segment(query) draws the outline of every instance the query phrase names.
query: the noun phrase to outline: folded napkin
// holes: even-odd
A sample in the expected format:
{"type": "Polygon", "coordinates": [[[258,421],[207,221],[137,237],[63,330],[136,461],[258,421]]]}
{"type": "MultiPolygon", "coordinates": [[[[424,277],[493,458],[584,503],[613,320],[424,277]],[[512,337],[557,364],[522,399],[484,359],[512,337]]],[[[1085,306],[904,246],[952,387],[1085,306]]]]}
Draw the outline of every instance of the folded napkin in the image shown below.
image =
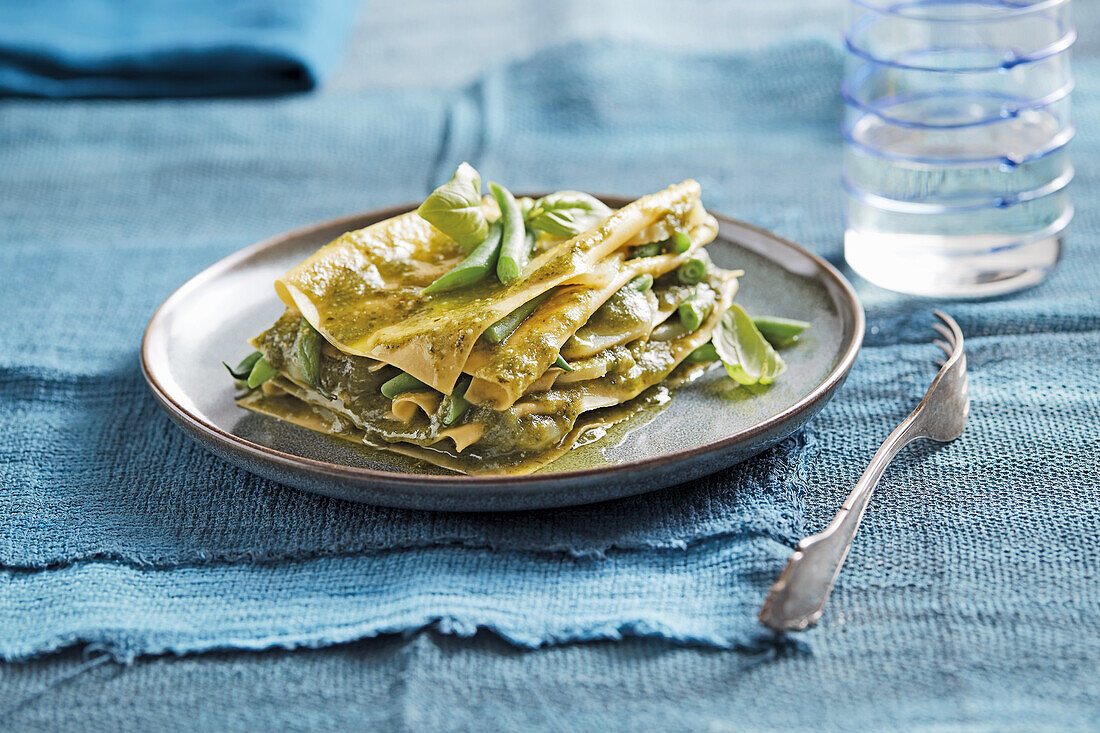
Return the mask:
{"type": "Polygon", "coordinates": [[[359,7],[357,0],[112,0],[24,0],[0,4],[0,93],[44,97],[147,97],[282,93],[310,89],[338,59],[359,7]]]}

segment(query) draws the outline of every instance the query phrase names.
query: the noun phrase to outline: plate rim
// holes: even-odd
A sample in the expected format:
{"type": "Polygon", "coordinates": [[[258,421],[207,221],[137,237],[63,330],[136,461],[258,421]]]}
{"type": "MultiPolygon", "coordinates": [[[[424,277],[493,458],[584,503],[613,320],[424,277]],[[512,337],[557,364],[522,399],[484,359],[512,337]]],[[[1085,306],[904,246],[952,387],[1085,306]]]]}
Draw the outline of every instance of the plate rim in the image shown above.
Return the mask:
{"type": "MultiPolygon", "coordinates": [[[[375,209],[316,222],[268,237],[234,252],[206,267],[179,286],[157,307],[143,332],[139,359],[143,377],[157,401],[180,424],[261,461],[274,462],[292,470],[310,469],[337,478],[392,487],[434,489],[467,489],[479,487],[508,487],[511,491],[522,492],[573,479],[580,480],[601,476],[610,477],[658,468],[730,448],[762,434],[812,408],[844,381],[860,352],[865,330],[866,316],[861,302],[852,284],[827,260],[797,244],[761,227],[708,210],[717,220],[752,231],[792,249],[813,262],[841,292],[855,316],[855,322],[841,355],[825,377],[812,389],[783,410],[747,428],[706,444],[640,459],[584,468],[516,475],[497,475],[433,474],[383,470],[333,463],[277,450],[233,434],[205,420],[177,402],[161,384],[150,366],[152,337],[169,310],[192,291],[256,254],[290,239],[307,236],[321,230],[334,229],[367,219],[381,221],[415,209],[418,204],[409,203],[375,209]]],[[[594,194],[610,205],[621,207],[634,199],[615,195],[594,194]]],[[[543,194],[520,193],[534,198],[543,194]]]]}

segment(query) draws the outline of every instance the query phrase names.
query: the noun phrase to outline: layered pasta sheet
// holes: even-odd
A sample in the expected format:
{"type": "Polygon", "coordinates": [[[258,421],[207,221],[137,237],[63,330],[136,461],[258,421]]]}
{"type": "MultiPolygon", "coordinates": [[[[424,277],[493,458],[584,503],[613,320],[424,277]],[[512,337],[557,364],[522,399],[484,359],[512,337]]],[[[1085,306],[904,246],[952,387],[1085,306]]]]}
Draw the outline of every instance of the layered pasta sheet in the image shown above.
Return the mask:
{"type": "MultiPolygon", "coordinates": [[[[678,274],[686,262],[708,261],[702,248],[717,235],[716,221],[700,205],[698,184],[690,180],[624,206],[584,233],[568,239],[541,234],[520,277],[508,283],[487,280],[452,292],[423,294],[425,287],[457,264],[466,255],[461,247],[412,212],[345,234],[278,279],[275,289],[287,307],[278,322],[251,342],[278,374],[239,401],[241,406],[342,438],[414,456],[464,473],[508,473],[532,471],[566,450],[587,431],[627,417],[650,388],[670,378],[693,351],[709,341],[720,316],[733,300],[738,274],[709,265],[700,281],[687,283],[678,274]],[[301,362],[300,340],[311,327],[324,338],[317,369],[309,375],[301,362]],[[493,326],[518,310],[529,314],[504,338],[491,338],[493,326]],[[382,386],[404,372],[413,386],[387,397],[382,386]],[[689,236],[691,245],[654,251],[650,243],[665,242],[675,234],[689,236]],[[690,323],[674,316],[684,303],[693,303],[701,317],[690,323]]],[[[500,215],[491,199],[482,205],[489,219],[500,215]]]]}

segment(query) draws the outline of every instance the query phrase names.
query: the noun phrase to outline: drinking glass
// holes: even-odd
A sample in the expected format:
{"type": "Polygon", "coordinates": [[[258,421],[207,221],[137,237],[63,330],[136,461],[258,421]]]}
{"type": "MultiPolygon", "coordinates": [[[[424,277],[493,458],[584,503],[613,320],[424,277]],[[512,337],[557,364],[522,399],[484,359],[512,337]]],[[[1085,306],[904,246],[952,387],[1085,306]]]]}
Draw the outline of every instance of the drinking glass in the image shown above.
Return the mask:
{"type": "Polygon", "coordinates": [[[849,0],[846,76],[843,83],[845,155],[843,183],[846,194],[845,258],[855,271],[872,282],[896,291],[934,297],[977,297],[1002,294],[1038,283],[1056,267],[1073,210],[1067,190],[1074,173],[1067,145],[1075,132],[1070,117],[1070,50],[1076,35],[1069,18],[1070,0],[849,0]]]}

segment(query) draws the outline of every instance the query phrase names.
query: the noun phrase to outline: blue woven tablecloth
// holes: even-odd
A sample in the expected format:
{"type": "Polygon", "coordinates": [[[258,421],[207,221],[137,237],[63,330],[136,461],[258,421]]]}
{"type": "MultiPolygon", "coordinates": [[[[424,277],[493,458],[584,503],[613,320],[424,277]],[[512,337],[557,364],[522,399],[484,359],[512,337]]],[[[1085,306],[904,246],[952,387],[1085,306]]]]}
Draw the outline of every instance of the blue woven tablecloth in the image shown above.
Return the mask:
{"type": "MultiPolygon", "coordinates": [[[[8,104],[3,138],[17,145],[8,202],[16,224],[3,263],[13,276],[0,301],[13,320],[30,324],[0,347],[4,395],[0,426],[9,437],[4,462],[11,482],[1,501],[12,521],[0,529],[0,557],[7,580],[0,602],[0,656],[21,658],[76,642],[101,642],[125,660],[139,654],[340,642],[430,624],[467,635],[482,626],[525,646],[637,634],[724,647],[756,643],[755,610],[768,578],[805,528],[799,494],[816,451],[812,434],[790,440],[763,458],[688,487],[605,506],[534,514],[447,515],[378,509],[328,500],[270,484],[212,457],[170,425],[140,379],[136,351],[148,313],[185,276],[253,238],[333,213],[421,197],[457,159],[475,160],[482,169],[508,171],[511,185],[577,186],[592,190],[647,191],[700,169],[704,149],[648,155],[649,169],[632,181],[621,164],[593,159],[609,135],[639,155],[652,135],[593,110],[586,118],[560,97],[564,90],[621,114],[650,107],[633,85],[599,89],[585,77],[616,78],[650,52],[625,46],[608,49],[562,48],[451,95],[392,95],[266,103],[8,104]],[[53,167],[56,190],[44,198],[26,177],[53,167]],[[585,164],[592,173],[568,173],[569,157],[585,164]],[[61,212],[51,203],[61,198],[75,203],[61,212]]],[[[815,86],[836,67],[835,51],[817,42],[776,60],[666,58],[662,91],[675,109],[724,78],[743,78],[746,95],[784,91],[791,101],[753,107],[740,124],[752,136],[763,122],[799,130],[834,122],[833,96],[815,86]],[[682,81],[692,68],[699,87],[691,91],[682,81]]],[[[677,144],[727,128],[737,120],[713,111],[687,125],[677,144]]],[[[767,220],[765,205],[748,218],[767,220]]],[[[672,129],[675,114],[655,127],[672,129]]],[[[809,141],[806,155],[823,153],[809,141]]]]}
{"type": "Polygon", "coordinates": [[[1098,102],[1099,62],[1079,62],[1076,216],[1065,261],[1048,283],[1009,299],[949,305],[968,337],[973,418],[963,439],[946,447],[919,447],[901,456],[885,477],[821,628],[806,635],[811,650],[771,645],[754,624],[754,610],[798,537],[823,525],[880,441],[922,395],[933,372],[929,304],[861,287],[870,320],[865,350],[840,396],[803,434],[754,461],[701,482],[621,502],[554,512],[462,517],[376,509],[309,496],[254,478],[208,455],[169,424],[143,386],[136,361],[141,330],[155,305],[189,275],[248,242],[320,218],[417,199],[462,158],[517,188],[571,187],[636,195],[691,175],[702,182],[707,206],[774,229],[837,260],[840,228],[839,51],[830,43],[803,40],[752,54],[690,55],[634,44],[578,44],[550,49],[451,92],[410,91],[265,101],[0,102],[0,206],[5,334],[0,346],[0,657],[38,660],[1,668],[14,720],[25,724],[164,725],[180,718],[237,727],[266,723],[426,728],[619,726],[723,729],[751,725],[863,724],[1086,725],[1097,718],[1100,605],[1098,566],[1100,419],[1100,222],[1095,211],[1098,102]],[[141,654],[326,645],[427,626],[473,639],[426,633],[318,650],[141,661],[141,654]],[[133,665],[94,671],[28,699],[79,662],[76,652],[42,655],[82,641],[133,665]],[[558,646],[559,641],[625,638],[622,642],[558,646]]]}

